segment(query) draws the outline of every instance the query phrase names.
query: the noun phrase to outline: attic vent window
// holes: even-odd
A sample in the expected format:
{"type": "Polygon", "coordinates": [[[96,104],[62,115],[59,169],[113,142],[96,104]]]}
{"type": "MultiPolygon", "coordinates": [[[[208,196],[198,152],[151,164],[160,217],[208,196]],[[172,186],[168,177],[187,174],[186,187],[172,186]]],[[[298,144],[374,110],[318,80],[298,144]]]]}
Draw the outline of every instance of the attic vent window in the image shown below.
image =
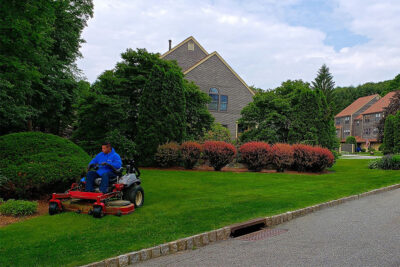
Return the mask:
{"type": "Polygon", "coordinates": [[[189,42],[188,45],[188,50],[190,51],[194,51],[194,43],[193,42],[189,42]]]}

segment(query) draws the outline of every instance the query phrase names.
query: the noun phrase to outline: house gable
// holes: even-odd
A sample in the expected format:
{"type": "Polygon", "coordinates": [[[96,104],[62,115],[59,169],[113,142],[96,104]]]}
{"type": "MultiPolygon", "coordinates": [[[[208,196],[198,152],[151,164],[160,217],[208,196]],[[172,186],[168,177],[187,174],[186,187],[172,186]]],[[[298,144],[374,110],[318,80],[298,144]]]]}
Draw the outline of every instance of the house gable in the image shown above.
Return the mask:
{"type": "Polygon", "coordinates": [[[208,52],[200,45],[194,37],[191,36],[186,39],[167,52],[160,56],[162,58],[166,60],[176,60],[179,66],[185,71],[200,61],[207,56],[208,56],[208,52]]]}
{"type": "MultiPolygon", "coordinates": [[[[214,58],[218,58],[219,62],[220,60],[224,66],[220,66],[223,68],[217,68],[213,71],[221,71],[225,68],[228,69],[235,78],[240,81],[245,88],[249,91],[251,95],[255,95],[255,94],[248,86],[244,81],[227,63],[217,52],[212,53],[184,72],[185,76],[188,76],[188,72],[189,73],[195,69],[202,65],[206,65],[208,61],[210,61],[214,59],[214,58]]],[[[212,77],[216,82],[220,83],[223,82],[217,74],[218,73],[213,73],[216,74],[212,77]]],[[[222,76],[227,75],[220,72],[220,76],[222,76]]]]}

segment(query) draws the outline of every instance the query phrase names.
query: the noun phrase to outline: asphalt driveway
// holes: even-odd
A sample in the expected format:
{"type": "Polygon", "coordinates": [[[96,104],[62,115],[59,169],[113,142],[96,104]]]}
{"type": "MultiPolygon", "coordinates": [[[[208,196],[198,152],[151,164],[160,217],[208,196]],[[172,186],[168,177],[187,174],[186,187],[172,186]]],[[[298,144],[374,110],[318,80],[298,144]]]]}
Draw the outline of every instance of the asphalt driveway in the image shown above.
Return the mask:
{"type": "Polygon", "coordinates": [[[271,266],[395,266],[400,267],[400,189],[366,197],[337,206],[319,211],[276,226],[274,229],[284,229],[288,231],[278,235],[257,241],[246,241],[235,239],[220,242],[191,251],[185,251],[175,254],[147,261],[135,266],[271,266]]]}

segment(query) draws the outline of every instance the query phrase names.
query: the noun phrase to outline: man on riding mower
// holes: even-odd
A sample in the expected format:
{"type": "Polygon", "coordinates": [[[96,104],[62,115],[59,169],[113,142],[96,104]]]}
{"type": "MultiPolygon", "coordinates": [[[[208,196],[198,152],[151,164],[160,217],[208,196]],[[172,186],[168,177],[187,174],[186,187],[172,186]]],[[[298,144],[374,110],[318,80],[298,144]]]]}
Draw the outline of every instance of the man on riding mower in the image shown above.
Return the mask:
{"type": "Polygon", "coordinates": [[[93,186],[95,178],[101,177],[100,191],[103,193],[107,193],[108,190],[109,180],[117,175],[112,170],[121,168],[122,164],[121,158],[115,151],[112,147],[110,143],[102,143],[102,151],[96,157],[92,159],[88,166],[88,172],[86,176],[86,182],[85,191],[93,192],[93,186]],[[97,165],[100,167],[95,171],[89,171],[89,170],[93,165],[97,165]]]}

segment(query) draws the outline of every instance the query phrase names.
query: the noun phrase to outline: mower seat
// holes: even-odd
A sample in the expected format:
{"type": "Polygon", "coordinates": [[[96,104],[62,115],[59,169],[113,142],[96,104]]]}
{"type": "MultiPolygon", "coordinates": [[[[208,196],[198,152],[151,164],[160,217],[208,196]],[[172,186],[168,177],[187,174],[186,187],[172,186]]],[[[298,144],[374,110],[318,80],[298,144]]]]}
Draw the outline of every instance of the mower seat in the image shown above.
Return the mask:
{"type": "MultiPolygon", "coordinates": [[[[109,185],[111,185],[115,184],[120,177],[122,177],[122,175],[123,167],[120,168],[115,170],[114,172],[116,175],[116,176],[111,178],[110,180],[109,178],[109,185]]],[[[99,186],[101,182],[102,177],[99,177],[95,179],[94,184],[97,186],[99,186]]]]}

